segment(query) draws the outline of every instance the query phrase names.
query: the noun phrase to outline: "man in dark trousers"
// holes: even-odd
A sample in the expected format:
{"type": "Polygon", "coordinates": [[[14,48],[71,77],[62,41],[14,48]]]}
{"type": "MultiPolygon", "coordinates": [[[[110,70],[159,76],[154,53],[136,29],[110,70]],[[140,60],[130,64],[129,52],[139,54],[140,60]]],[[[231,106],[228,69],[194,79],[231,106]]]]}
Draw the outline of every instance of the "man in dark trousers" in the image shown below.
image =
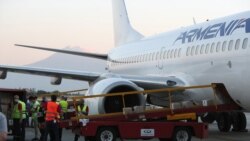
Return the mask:
{"type": "Polygon", "coordinates": [[[43,139],[43,141],[47,141],[47,137],[49,133],[50,135],[50,140],[53,141],[59,141],[59,132],[58,121],[60,117],[60,111],[61,113],[60,106],[56,103],[57,97],[56,95],[52,95],[51,97],[51,101],[47,102],[47,105],[45,110],[46,110],[45,120],[46,124],[45,131],[43,139]]]}
{"type": "Polygon", "coordinates": [[[41,136],[40,137],[40,141],[42,141],[44,137],[45,129],[42,127],[41,126],[45,124],[45,115],[46,115],[45,111],[47,104],[47,102],[46,97],[43,97],[41,102],[38,114],[38,121],[40,128],[39,128],[41,136]]]}
{"type": "MultiPolygon", "coordinates": [[[[77,114],[79,115],[83,115],[87,116],[89,112],[89,108],[88,107],[85,103],[84,99],[81,99],[79,105],[77,107],[77,114]]],[[[80,136],[76,134],[75,135],[74,141],[78,141],[78,140],[80,136]]]]}
{"type": "Polygon", "coordinates": [[[13,120],[13,140],[16,141],[24,141],[25,139],[25,128],[26,122],[25,124],[26,116],[26,105],[23,101],[19,100],[19,96],[17,95],[15,95],[14,98],[14,105],[12,111],[11,116],[13,120]]]}

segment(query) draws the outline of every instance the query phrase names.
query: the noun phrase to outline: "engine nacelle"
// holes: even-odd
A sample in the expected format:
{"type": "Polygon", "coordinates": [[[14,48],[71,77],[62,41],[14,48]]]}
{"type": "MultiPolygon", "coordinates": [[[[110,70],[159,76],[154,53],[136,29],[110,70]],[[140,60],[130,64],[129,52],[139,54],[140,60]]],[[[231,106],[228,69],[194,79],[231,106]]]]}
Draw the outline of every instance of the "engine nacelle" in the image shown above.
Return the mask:
{"type": "Polygon", "coordinates": [[[52,77],[51,80],[51,84],[54,85],[60,85],[62,81],[62,77],[60,77],[54,76],[56,77],[52,77]]]}
{"type": "MultiPolygon", "coordinates": [[[[125,79],[117,78],[107,78],[109,79],[104,79],[99,81],[91,86],[90,87],[86,95],[90,95],[105,94],[121,92],[135,91],[139,91],[144,90],[132,82],[125,79]]],[[[89,105],[90,109],[90,114],[99,114],[117,112],[122,112],[123,108],[123,101],[121,96],[112,96],[107,97],[103,97],[93,98],[86,100],[86,102],[89,105]]],[[[145,105],[145,97],[141,94],[137,94],[133,95],[128,95],[124,97],[125,104],[125,108],[126,107],[140,106],[145,105]]]]}
{"type": "Polygon", "coordinates": [[[0,79],[6,79],[7,75],[7,70],[0,70],[0,79]]]}

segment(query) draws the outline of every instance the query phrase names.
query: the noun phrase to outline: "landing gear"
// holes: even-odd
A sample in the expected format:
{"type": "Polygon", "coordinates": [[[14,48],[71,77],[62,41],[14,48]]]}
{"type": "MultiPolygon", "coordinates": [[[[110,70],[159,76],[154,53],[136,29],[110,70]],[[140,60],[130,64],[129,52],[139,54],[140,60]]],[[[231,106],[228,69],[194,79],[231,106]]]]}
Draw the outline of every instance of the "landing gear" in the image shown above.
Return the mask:
{"type": "Polygon", "coordinates": [[[233,127],[232,131],[239,132],[244,132],[248,131],[246,129],[247,122],[245,114],[242,112],[234,112],[230,115],[232,115],[232,123],[233,127]]]}
{"type": "Polygon", "coordinates": [[[202,122],[209,123],[213,123],[215,119],[216,120],[219,131],[224,132],[229,132],[232,126],[232,131],[239,132],[247,132],[248,130],[246,129],[247,121],[246,117],[244,113],[245,112],[219,112],[217,113],[207,113],[203,115],[200,117],[202,122]]]}
{"type": "Polygon", "coordinates": [[[216,119],[216,113],[206,113],[201,116],[200,117],[202,122],[207,123],[213,123],[216,119]]]}
{"type": "Polygon", "coordinates": [[[231,125],[232,123],[230,114],[227,112],[221,112],[223,113],[219,113],[217,120],[218,129],[222,132],[229,132],[231,128],[231,125]]]}

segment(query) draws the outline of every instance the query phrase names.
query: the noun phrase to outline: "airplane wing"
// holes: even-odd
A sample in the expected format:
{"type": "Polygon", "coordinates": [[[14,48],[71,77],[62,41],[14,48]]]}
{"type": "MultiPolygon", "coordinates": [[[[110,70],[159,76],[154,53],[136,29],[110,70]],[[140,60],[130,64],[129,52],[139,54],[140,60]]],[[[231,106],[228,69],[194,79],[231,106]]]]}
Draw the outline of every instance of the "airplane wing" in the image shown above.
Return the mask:
{"type": "Polygon", "coordinates": [[[51,77],[55,79],[55,82],[52,84],[60,84],[62,78],[80,80],[87,81],[91,82],[97,79],[100,75],[99,73],[78,71],[62,70],[44,68],[28,67],[22,67],[12,66],[0,65],[0,79],[5,79],[7,76],[7,72],[11,72],[27,74],[39,75],[43,76],[47,76],[51,77]]]}
{"type": "Polygon", "coordinates": [[[29,48],[43,50],[55,52],[57,52],[61,53],[74,55],[81,56],[89,57],[98,59],[107,60],[108,56],[107,54],[98,54],[90,53],[82,52],[72,51],[68,50],[56,49],[41,47],[33,46],[26,45],[14,44],[17,46],[29,48]]]}

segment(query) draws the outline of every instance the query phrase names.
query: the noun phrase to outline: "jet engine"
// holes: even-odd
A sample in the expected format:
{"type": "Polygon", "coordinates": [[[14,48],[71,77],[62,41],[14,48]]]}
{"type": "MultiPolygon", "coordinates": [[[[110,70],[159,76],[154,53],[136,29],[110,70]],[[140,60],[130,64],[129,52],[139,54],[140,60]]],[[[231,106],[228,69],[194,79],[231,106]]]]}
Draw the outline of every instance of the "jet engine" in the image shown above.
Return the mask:
{"type": "MultiPolygon", "coordinates": [[[[139,91],[144,90],[132,82],[125,79],[117,78],[108,78],[99,81],[90,86],[89,90],[88,90],[86,95],[90,95],[107,94],[121,92],[135,91],[139,91]]],[[[122,112],[123,106],[123,101],[122,96],[105,96],[107,97],[90,98],[85,101],[89,105],[90,109],[90,114],[101,114],[105,113],[122,112]]],[[[145,97],[141,94],[137,94],[133,95],[130,95],[124,96],[124,103],[125,107],[127,107],[140,106],[145,105],[145,97]]]]}
{"type": "Polygon", "coordinates": [[[62,81],[62,77],[54,76],[56,77],[52,77],[51,80],[51,84],[54,85],[60,85],[62,81]]]}

